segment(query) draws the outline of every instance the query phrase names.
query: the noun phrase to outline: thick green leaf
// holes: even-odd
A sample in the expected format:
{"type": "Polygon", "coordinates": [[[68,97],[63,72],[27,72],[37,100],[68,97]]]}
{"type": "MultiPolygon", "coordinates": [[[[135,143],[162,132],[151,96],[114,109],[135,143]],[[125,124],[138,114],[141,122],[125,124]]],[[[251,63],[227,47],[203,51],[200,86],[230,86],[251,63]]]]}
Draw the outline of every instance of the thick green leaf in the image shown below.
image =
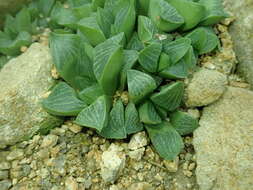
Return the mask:
{"type": "Polygon", "coordinates": [[[31,16],[29,10],[25,7],[18,12],[15,18],[15,22],[17,29],[19,32],[24,31],[31,33],[32,31],[32,25],[31,16]]]}
{"type": "Polygon", "coordinates": [[[110,44],[111,43],[118,44],[116,45],[121,45],[123,48],[126,42],[125,36],[123,32],[122,32],[118,34],[109,38],[110,39],[107,39],[106,43],[110,44]]]}
{"type": "Polygon", "coordinates": [[[164,44],[163,50],[170,58],[172,63],[177,63],[188,51],[191,46],[191,40],[187,38],[179,38],[174,41],[164,44]]]}
{"type": "Polygon", "coordinates": [[[186,37],[190,39],[194,48],[198,51],[198,54],[204,54],[210,52],[215,49],[218,45],[219,44],[219,40],[215,33],[214,33],[212,29],[207,28],[203,27],[199,27],[197,28],[185,36],[186,37]]]}
{"type": "Polygon", "coordinates": [[[191,133],[198,127],[198,123],[197,119],[194,118],[188,114],[184,112],[179,111],[173,112],[175,113],[170,114],[170,121],[173,126],[177,131],[180,135],[186,135],[191,133]]]}
{"type": "Polygon", "coordinates": [[[103,95],[103,91],[99,85],[98,84],[94,84],[94,85],[88,87],[84,89],[78,93],[79,98],[88,104],[92,104],[97,98],[103,95]]]}
{"type": "Polygon", "coordinates": [[[17,34],[18,34],[18,30],[17,26],[15,22],[15,17],[14,19],[11,15],[7,14],[6,17],[4,24],[4,33],[6,34],[12,39],[16,38],[17,34]]]}
{"type": "Polygon", "coordinates": [[[149,75],[139,71],[135,70],[128,70],[127,72],[127,76],[128,88],[130,100],[134,102],[134,103],[138,103],[142,100],[154,90],[156,89],[156,81],[150,76],[149,75]]]}
{"type": "Polygon", "coordinates": [[[74,89],[64,82],[60,82],[60,83],[56,85],[52,91],[47,99],[43,100],[42,105],[45,110],[51,114],[59,116],[74,116],[78,115],[80,111],[86,107],[87,107],[86,103],[78,99],[74,89]]]}
{"type": "Polygon", "coordinates": [[[143,126],[141,122],[140,124],[140,120],[139,115],[134,103],[130,102],[126,107],[125,112],[125,127],[127,134],[137,133],[138,132],[143,130],[143,126]]]}
{"type": "Polygon", "coordinates": [[[140,40],[144,43],[149,41],[152,40],[152,39],[157,32],[156,26],[153,24],[150,18],[143,16],[139,16],[138,19],[138,35],[140,40]]]}
{"type": "Polygon", "coordinates": [[[135,65],[137,63],[138,57],[138,52],[134,50],[125,50],[123,51],[124,59],[124,63],[120,76],[120,86],[119,88],[122,92],[125,88],[127,79],[127,70],[132,69],[135,65]]]}
{"type": "Polygon", "coordinates": [[[97,11],[97,10],[99,7],[102,8],[104,7],[105,1],[106,0],[92,0],[92,9],[93,11],[97,11]]]}
{"type": "Polygon", "coordinates": [[[153,103],[167,110],[168,111],[172,111],[179,107],[183,97],[184,90],[184,86],[183,82],[177,82],[164,86],[163,87],[160,92],[153,94],[150,99],[151,99],[153,103]]]}
{"type": "Polygon", "coordinates": [[[138,59],[141,66],[147,71],[153,73],[157,71],[158,67],[158,63],[159,59],[162,49],[162,44],[160,43],[152,43],[146,47],[141,51],[139,55],[139,59],[138,59]]]}
{"type": "Polygon", "coordinates": [[[135,24],[136,17],[135,4],[135,0],[126,0],[122,1],[122,0],[121,1],[118,7],[117,6],[117,11],[118,11],[115,17],[115,21],[112,29],[112,33],[115,34],[122,32],[124,32],[126,36],[126,37],[128,41],[131,37],[135,24]]]}
{"type": "Polygon", "coordinates": [[[137,2],[138,14],[143,15],[148,15],[149,6],[150,0],[137,0],[137,2]]]}
{"type": "Polygon", "coordinates": [[[167,117],[167,110],[159,106],[154,104],[155,108],[157,112],[161,118],[162,119],[166,119],[167,117]]]}
{"type": "Polygon", "coordinates": [[[151,101],[147,101],[141,105],[140,106],[138,110],[139,111],[140,121],[144,123],[145,124],[158,124],[162,122],[161,118],[157,112],[154,106],[151,101]]]}
{"type": "Polygon", "coordinates": [[[100,96],[95,102],[88,107],[82,110],[78,115],[75,121],[75,123],[77,123],[79,125],[96,129],[100,132],[108,123],[110,104],[108,97],[104,96],[100,96]]]}
{"type": "Polygon", "coordinates": [[[67,0],[67,2],[70,6],[71,7],[77,7],[82,6],[88,4],[92,3],[91,2],[91,0],[67,0]]]}
{"type": "Polygon", "coordinates": [[[184,22],[184,18],[180,15],[176,9],[167,2],[164,0],[151,0],[150,3],[149,15],[152,20],[161,31],[165,31],[168,32],[172,31],[181,26],[184,22]]]}
{"type": "Polygon", "coordinates": [[[122,67],[124,59],[123,55],[123,51],[122,47],[118,44],[116,43],[112,43],[112,39],[111,41],[110,39],[102,43],[95,47],[94,67],[93,65],[94,72],[99,83],[105,94],[109,95],[113,95],[117,87],[118,83],[118,78],[120,74],[122,67]]]}
{"type": "Polygon", "coordinates": [[[149,126],[145,126],[147,130],[152,143],[159,155],[163,158],[167,160],[174,160],[179,153],[180,153],[184,146],[183,141],[181,137],[178,133],[172,126],[169,122],[164,122],[158,125],[149,126]]]}
{"type": "Polygon", "coordinates": [[[50,14],[51,10],[52,10],[55,3],[55,0],[45,0],[47,1],[43,0],[38,0],[38,9],[41,14],[43,14],[43,16],[48,17],[50,14]]]}
{"type": "Polygon", "coordinates": [[[194,2],[187,0],[165,0],[168,2],[174,7],[175,7],[179,14],[183,17],[185,22],[184,23],[180,28],[184,31],[189,30],[193,28],[202,20],[205,15],[205,7],[202,5],[196,2],[194,2]]]}
{"type": "Polygon", "coordinates": [[[92,16],[90,17],[88,17],[84,18],[77,23],[77,26],[80,30],[87,38],[92,45],[95,46],[105,41],[106,40],[105,36],[98,23],[96,17],[92,16]]]}
{"type": "Polygon", "coordinates": [[[114,18],[111,12],[107,9],[103,9],[99,7],[97,10],[97,20],[98,24],[106,37],[107,38],[109,38],[111,34],[111,26],[114,22],[114,18]]]}
{"type": "Polygon", "coordinates": [[[136,32],[134,32],[130,40],[127,45],[127,49],[133,50],[140,51],[144,48],[144,44],[139,40],[138,35],[136,32]]]}
{"type": "Polygon", "coordinates": [[[62,78],[69,83],[72,87],[76,89],[81,90],[88,87],[96,82],[95,76],[93,72],[93,65],[91,61],[85,52],[85,46],[81,43],[81,39],[79,35],[75,34],[71,34],[51,33],[50,38],[50,47],[53,58],[53,62],[55,65],[57,70],[62,78]]]}
{"type": "Polygon", "coordinates": [[[219,23],[222,19],[227,18],[229,16],[223,9],[222,0],[200,0],[199,3],[205,6],[206,10],[206,13],[204,18],[202,19],[200,24],[206,26],[207,26],[219,23]]]}
{"type": "Polygon", "coordinates": [[[158,70],[159,72],[167,68],[172,65],[170,57],[169,58],[168,54],[162,52],[160,56],[158,67],[158,70]]]}
{"type": "Polygon", "coordinates": [[[21,53],[20,50],[21,47],[24,46],[28,46],[32,43],[32,39],[31,35],[27,32],[24,31],[19,33],[17,37],[13,40],[6,34],[0,31],[0,53],[2,53],[6,55],[12,56],[16,56],[21,53]]]}
{"type": "Polygon", "coordinates": [[[126,133],[124,117],[125,117],[124,112],[124,108],[123,104],[121,100],[118,100],[114,105],[110,113],[108,125],[104,127],[100,133],[99,134],[104,137],[106,138],[113,139],[123,139],[127,137],[127,133],[126,133]]]}
{"type": "Polygon", "coordinates": [[[91,16],[92,12],[91,4],[84,4],[84,5],[72,8],[73,13],[78,20],[82,19],[83,18],[91,16]]]}

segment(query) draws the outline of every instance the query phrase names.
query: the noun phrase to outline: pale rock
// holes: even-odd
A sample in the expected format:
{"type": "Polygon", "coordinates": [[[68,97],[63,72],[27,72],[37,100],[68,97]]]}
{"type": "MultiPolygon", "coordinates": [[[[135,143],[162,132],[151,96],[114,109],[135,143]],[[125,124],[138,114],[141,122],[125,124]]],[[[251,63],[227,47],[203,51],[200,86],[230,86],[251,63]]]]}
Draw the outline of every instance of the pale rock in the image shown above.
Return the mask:
{"type": "Polygon", "coordinates": [[[52,147],[56,145],[58,140],[58,136],[50,134],[50,135],[45,136],[42,142],[41,147],[41,148],[52,147]]]}
{"type": "Polygon", "coordinates": [[[0,170],[7,170],[11,168],[11,166],[9,162],[7,162],[3,161],[5,162],[0,162],[0,170]]]}
{"type": "Polygon", "coordinates": [[[49,50],[49,48],[38,43],[34,43],[24,54],[10,60],[0,71],[0,144],[0,148],[5,148],[5,147],[30,138],[39,132],[44,133],[62,123],[62,119],[49,115],[41,106],[42,95],[50,89],[54,83],[53,79],[51,78],[50,71],[52,64],[52,59],[49,50]]]}
{"type": "Polygon", "coordinates": [[[165,166],[169,172],[173,172],[174,173],[178,171],[179,159],[179,157],[176,157],[173,161],[167,160],[165,160],[163,161],[165,166]]]}
{"type": "Polygon", "coordinates": [[[12,186],[12,182],[9,180],[2,180],[1,182],[0,180],[0,184],[1,190],[10,190],[8,189],[12,186]]]}
{"type": "Polygon", "coordinates": [[[186,103],[188,107],[193,107],[204,106],[210,104],[214,102],[220,98],[224,92],[226,88],[227,80],[226,75],[223,74],[217,71],[211,70],[206,69],[202,68],[194,74],[192,79],[186,90],[187,98],[186,103]]]}
{"type": "Polygon", "coordinates": [[[78,190],[78,184],[74,179],[73,177],[68,177],[65,182],[65,190],[78,190]]]}
{"type": "Polygon", "coordinates": [[[137,133],[132,136],[130,141],[128,145],[128,147],[130,150],[134,150],[147,146],[148,142],[148,140],[145,132],[144,131],[142,132],[137,133]]]}
{"type": "Polygon", "coordinates": [[[137,182],[139,183],[134,183],[130,185],[127,189],[128,190],[155,190],[155,188],[150,184],[146,182],[137,182]]]}
{"type": "Polygon", "coordinates": [[[117,180],[125,166],[125,162],[126,158],[125,154],[122,152],[122,148],[116,145],[112,144],[107,151],[103,152],[102,156],[101,167],[101,175],[104,181],[109,183],[113,183],[117,180]]]}
{"type": "Polygon", "coordinates": [[[17,160],[22,159],[24,155],[24,151],[20,149],[16,149],[12,151],[11,151],[6,158],[8,161],[16,160],[17,158],[17,160]]]}
{"type": "Polygon", "coordinates": [[[196,158],[197,166],[196,171],[197,181],[201,190],[252,190],[253,184],[252,175],[253,177],[253,97],[253,92],[248,90],[233,87],[229,87],[221,99],[215,103],[203,109],[203,114],[200,120],[200,126],[194,133],[193,143],[195,148],[197,157],[196,158]]]}
{"type": "Polygon", "coordinates": [[[140,161],[141,160],[143,155],[144,155],[145,149],[143,146],[142,148],[135,150],[131,151],[130,150],[128,154],[130,158],[134,159],[135,160],[140,161]]]}

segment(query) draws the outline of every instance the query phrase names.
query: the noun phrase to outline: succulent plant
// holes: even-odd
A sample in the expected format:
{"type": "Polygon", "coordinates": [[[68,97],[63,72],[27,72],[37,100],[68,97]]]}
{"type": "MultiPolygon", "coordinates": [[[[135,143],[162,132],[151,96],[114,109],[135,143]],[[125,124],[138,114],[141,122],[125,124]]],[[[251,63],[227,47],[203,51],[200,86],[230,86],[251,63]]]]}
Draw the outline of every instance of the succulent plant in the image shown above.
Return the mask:
{"type": "MultiPolygon", "coordinates": [[[[147,131],[154,146],[162,158],[172,160],[177,156],[184,146],[181,135],[189,134],[198,127],[198,121],[181,109],[184,92],[184,85],[183,81],[196,67],[198,56],[211,52],[219,47],[219,40],[211,26],[226,18],[227,14],[223,10],[220,0],[122,0],[68,0],[63,2],[51,0],[47,2],[40,0],[33,3],[26,9],[39,26],[50,27],[53,31],[50,35],[49,44],[54,64],[62,80],[52,90],[48,98],[42,101],[43,108],[53,115],[73,117],[76,124],[94,129],[101,136],[111,139],[124,139],[129,135],[143,130],[147,131]]],[[[7,54],[2,45],[0,40],[0,52],[7,54]]]]}

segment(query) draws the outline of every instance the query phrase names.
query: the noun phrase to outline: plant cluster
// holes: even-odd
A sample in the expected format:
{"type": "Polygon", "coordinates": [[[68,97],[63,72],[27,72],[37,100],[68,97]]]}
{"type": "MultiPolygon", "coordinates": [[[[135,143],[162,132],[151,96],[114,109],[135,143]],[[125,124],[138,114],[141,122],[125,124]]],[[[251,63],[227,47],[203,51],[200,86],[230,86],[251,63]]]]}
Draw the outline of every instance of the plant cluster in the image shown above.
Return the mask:
{"type": "Polygon", "coordinates": [[[67,0],[63,2],[51,0],[39,0],[32,3],[21,11],[15,18],[8,16],[4,31],[0,33],[0,52],[7,55],[15,55],[19,53],[20,45],[26,45],[31,42],[29,34],[36,32],[33,26],[48,27],[54,30],[50,35],[49,42],[54,64],[63,81],[58,83],[52,90],[48,98],[44,100],[42,104],[45,110],[51,114],[58,116],[74,116],[74,122],[82,126],[95,129],[98,134],[108,139],[124,139],[129,135],[146,129],[153,144],[158,153],[165,159],[173,159],[179,154],[183,147],[182,135],[188,134],[198,127],[198,121],[180,109],[184,93],[184,83],[182,82],[196,67],[198,56],[211,52],[219,47],[219,40],[211,26],[228,16],[224,12],[220,0],[67,0]]]}

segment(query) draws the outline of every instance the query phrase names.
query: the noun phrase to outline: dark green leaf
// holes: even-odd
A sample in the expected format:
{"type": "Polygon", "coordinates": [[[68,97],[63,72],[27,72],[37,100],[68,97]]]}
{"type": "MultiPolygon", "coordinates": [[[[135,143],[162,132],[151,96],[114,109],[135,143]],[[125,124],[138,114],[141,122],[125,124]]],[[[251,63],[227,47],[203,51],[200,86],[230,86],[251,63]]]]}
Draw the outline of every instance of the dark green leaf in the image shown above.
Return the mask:
{"type": "Polygon", "coordinates": [[[124,59],[124,63],[120,76],[120,86],[119,88],[122,92],[125,89],[127,77],[127,70],[132,69],[136,63],[138,59],[138,52],[134,50],[125,50],[123,51],[124,59]]]}
{"type": "Polygon", "coordinates": [[[79,112],[87,106],[84,102],[78,99],[74,90],[67,84],[63,82],[60,82],[60,83],[56,85],[50,94],[49,97],[42,102],[43,108],[48,112],[54,115],[61,116],[75,116],[79,114],[79,112]]]}
{"type": "Polygon", "coordinates": [[[104,96],[101,96],[92,104],[88,107],[82,110],[78,115],[75,121],[75,123],[77,123],[79,125],[96,129],[100,132],[108,123],[110,104],[108,97],[104,96]]]}
{"type": "Polygon", "coordinates": [[[128,89],[130,98],[134,103],[138,103],[144,98],[152,92],[157,87],[156,84],[155,80],[150,76],[149,75],[139,71],[135,70],[129,70],[127,71],[127,75],[128,89]]]}
{"type": "Polygon", "coordinates": [[[172,126],[169,122],[164,122],[158,125],[149,126],[145,126],[147,130],[152,143],[157,151],[161,157],[167,160],[174,160],[179,153],[180,153],[184,146],[181,136],[178,133],[172,126]]]}
{"type": "Polygon", "coordinates": [[[0,56],[0,71],[2,67],[3,69],[3,67],[8,61],[7,57],[5,56],[0,56]]]}
{"type": "Polygon", "coordinates": [[[144,43],[149,41],[152,40],[153,37],[157,32],[156,26],[153,24],[150,18],[143,16],[139,16],[138,19],[138,35],[140,40],[144,43]]]}
{"type": "Polygon", "coordinates": [[[127,135],[125,127],[124,114],[124,108],[123,104],[121,100],[118,100],[113,107],[110,113],[109,120],[108,124],[102,129],[101,133],[98,133],[102,136],[106,138],[115,139],[122,139],[126,138],[127,135]]]}
{"type": "Polygon", "coordinates": [[[111,33],[111,25],[113,24],[114,20],[114,18],[111,12],[107,9],[98,8],[97,13],[97,21],[101,29],[106,37],[107,38],[109,38],[111,33]]]}
{"type": "Polygon", "coordinates": [[[87,103],[87,104],[91,104],[99,97],[103,95],[103,91],[99,85],[98,84],[94,84],[94,85],[88,87],[84,89],[78,94],[80,99],[87,103]]]}
{"type": "Polygon", "coordinates": [[[205,7],[202,5],[196,2],[188,1],[190,0],[166,0],[174,7],[175,7],[179,14],[183,17],[185,22],[181,27],[182,30],[184,31],[189,30],[193,28],[202,20],[205,15],[205,7]]]}
{"type": "Polygon", "coordinates": [[[38,6],[39,12],[45,16],[46,17],[48,17],[49,16],[52,9],[55,3],[55,0],[45,0],[47,1],[43,0],[38,0],[38,6]]]}
{"type": "Polygon", "coordinates": [[[205,16],[201,21],[201,25],[207,26],[219,23],[222,19],[227,18],[229,16],[223,9],[222,0],[200,0],[199,3],[205,6],[206,10],[206,12],[205,16]]]}
{"type": "Polygon", "coordinates": [[[105,94],[109,95],[113,95],[117,87],[118,78],[120,74],[122,67],[124,59],[123,55],[123,51],[122,47],[118,44],[116,43],[112,43],[112,39],[110,39],[102,43],[95,47],[95,51],[94,64],[93,69],[94,67],[94,72],[99,83],[105,94]]]}
{"type": "Polygon", "coordinates": [[[154,106],[151,101],[147,101],[141,105],[140,106],[138,110],[139,111],[140,121],[144,123],[145,124],[158,124],[162,122],[162,121],[154,106]]]}
{"type": "Polygon", "coordinates": [[[135,31],[132,36],[132,37],[127,45],[127,49],[139,51],[143,49],[144,48],[144,44],[139,40],[138,35],[135,31]]]}
{"type": "Polygon", "coordinates": [[[198,123],[197,119],[194,118],[188,114],[184,112],[179,111],[173,112],[175,113],[170,114],[170,121],[173,126],[177,131],[180,135],[186,135],[191,133],[198,127],[198,123]]]}
{"type": "Polygon", "coordinates": [[[169,56],[168,55],[168,54],[162,52],[160,56],[158,67],[158,70],[159,72],[167,68],[172,65],[171,62],[171,60],[169,56]]]}
{"type": "Polygon", "coordinates": [[[84,18],[77,23],[77,26],[80,30],[87,38],[92,45],[95,46],[105,41],[106,40],[105,36],[103,32],[99,26],[97,22],[97,21],[96,17],[92,16],[90,17],[88,17],[84,18]]]}
{"type": "Polygon", "coordinates": [[[166,119],[167,117],[167,110],[157,105],[154,105],[157,112],[162,119],[166,119]]]}
{"type": "Polygon", "coordinates": [[[166,109],[168,111],[172,111],[179,107],[183,97],[184,90],[184,86],[183,82],[175,82],[175,83],[167,85],[162,88],[160,92],[153,94],[150,99],[151,99],[153,103],[154,103],[162,108],[166,109]]]}
{"type": "Polygon", "coordinates": [[[50,40],[50,47],[53,58],[53,62],[55,65],[61,77],[70,84],[76,89],[81,90],[95,83],[96,81],[93,71],[93,65],[91,61],[85,52],[85,48],[84,44],[80,43],[81,39],[79,35],[75,34],[71,34],[51,33],[50,40]]]}
{"type": "Polygon", "coordinates": [[[141,66],[146,70],[152,73],[157,71],[158,67],[158,62],[162,49],[162,44],[160,43],[153,43],[143,49],[140,53],[139,55],[139,59],[138,59],[141,66]]]}
{"type": "Polygon", "coordinates": [[[138,0],[137,3],[138,10],[138,14],[143,15],[148,15],[149,6],[150,0],[138,0]]]}
{"type": "Polygon", "coordinates": [[[172,63],[177,63],[188,51],[191,46],[191,40],[187,38],[179,38],[174,41],[164,44],[163,51],[169,56],[172,63]]]}
{"type": "Polygon", "coordinates": [[[91,16],[92,12],[91,4],[86,4],[84,5],[72,8],[73,12],[73,13],[78,20],[82,19],[83,18],[91,16]]]}
{"type": "Polygon", "coordinates": [[[142,123],[140,123],[139,115],[134,103],[130,102],[126,107],[125,112],[125,127],[127,134],[137,133],[138,132],[143,130],[143,126],[142,123]]]}
{"type": "Polygon", "coordinates": [[[104,7],[105,1],[106,0],[92,0],[92,7],[93,11],[97,11],[97,10],[99,7],[102,8],[104,7]]]}
{"type": "Polygon", "coordinates": [[[184,18],[180,15],[176,9],[167,2],[163,0],[151,0],[150,3],[150,7],[152,7],[153,8],[149,9],[149,13],[150,17],[159,29],[159,30],[168,32],[172,31],[181,26],[184,22],[184,18]]]}

